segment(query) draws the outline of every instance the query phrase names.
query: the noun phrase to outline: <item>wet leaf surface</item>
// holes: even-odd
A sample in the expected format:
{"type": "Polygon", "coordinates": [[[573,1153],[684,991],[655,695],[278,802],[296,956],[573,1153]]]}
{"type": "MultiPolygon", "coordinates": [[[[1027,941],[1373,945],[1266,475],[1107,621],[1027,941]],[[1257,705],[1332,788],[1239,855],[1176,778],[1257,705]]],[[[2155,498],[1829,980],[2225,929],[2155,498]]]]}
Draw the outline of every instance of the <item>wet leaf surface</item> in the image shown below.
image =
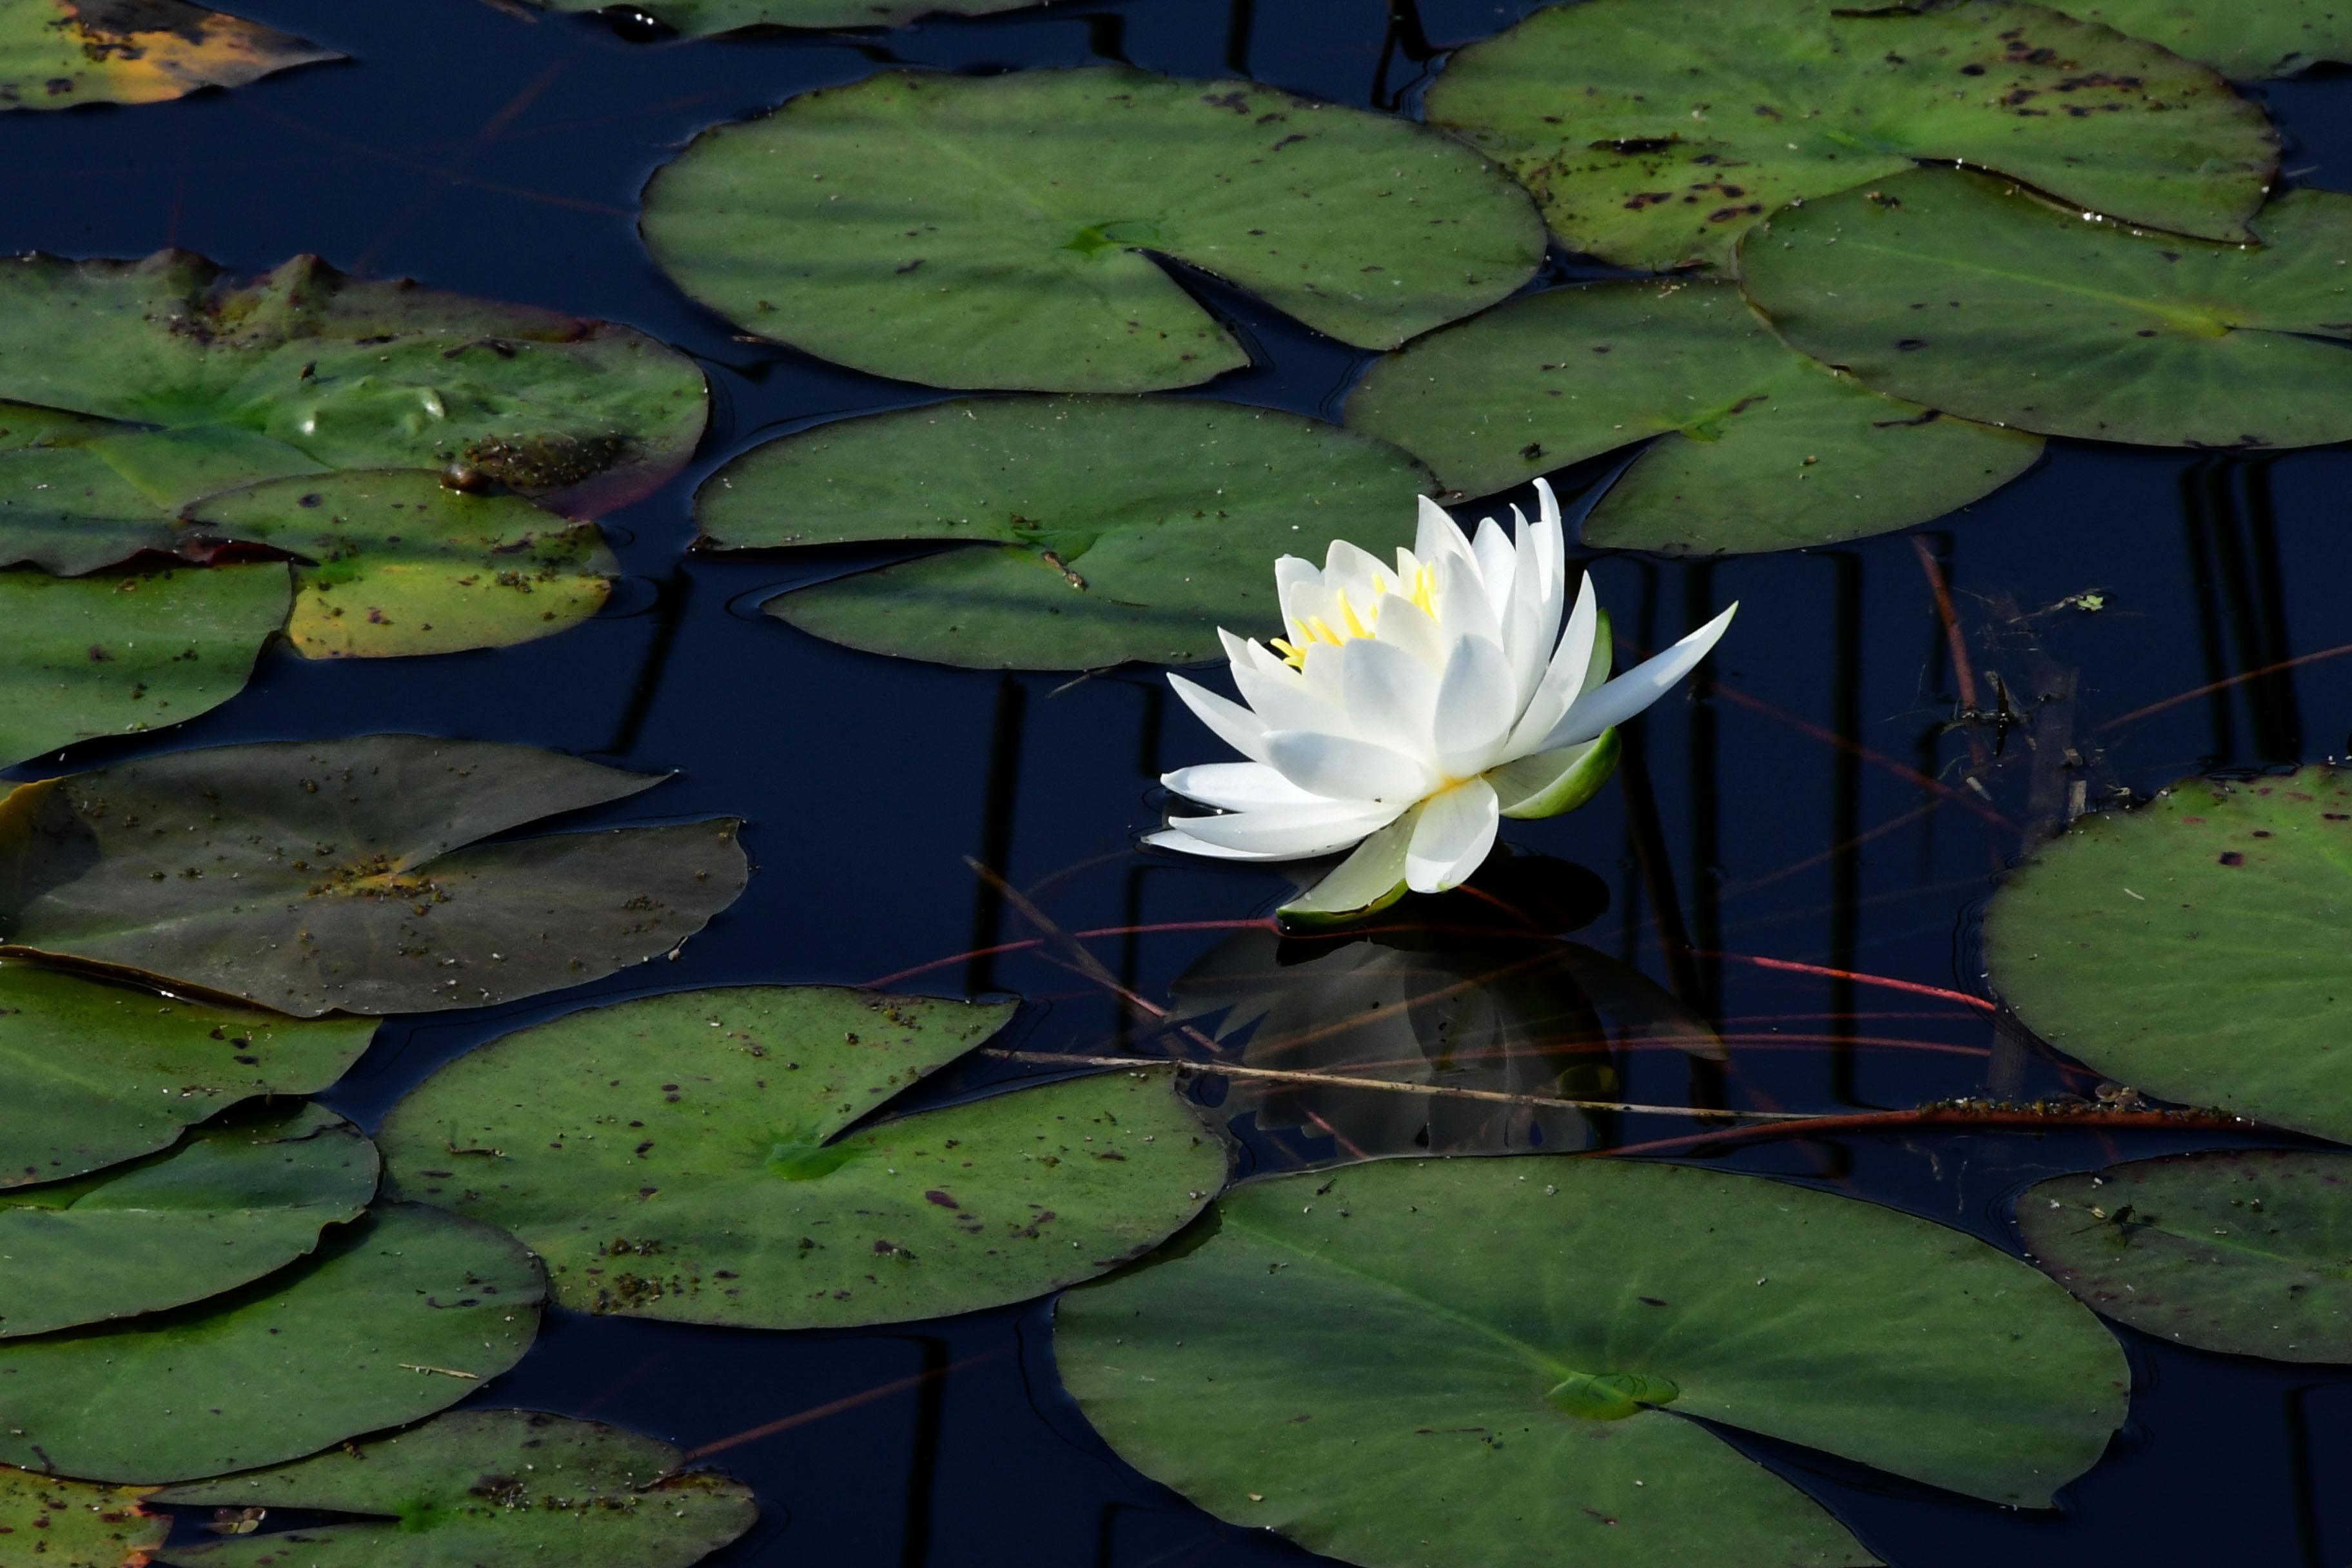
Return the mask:
{"type": "Polygon", "coordinates": [[[275,479],[341,469],[464,468],[475,482],[504,484],[570,516],[592,516],[647,493],[685,463],[704,427],[705,396],[700,372],[685,357],[630,329],[418,288],[350,279],[308,256],[245,284],[199,257],[166,250],[134,263],[28,257],[0,263],[0,397],[15,402],[0,411],[0,562],[26,562],[69,575],[187,542],[173,515],[205,498],[275,479]]]}
{"type": "Polygon", "coordinates": [[[10,960],[0,962],[0,1190],[68,1179],[168,1148],[186,1129],[251,1096],[317,1093],[336,1080],[362,1054],[377,1027],[372,1020],[296,1021],[268,1013],[170,998],[10,960]]]}
{"type": "MultiPolygon", "coordinates": [[[[684,35],[702,37],[756,27],[826,29],[898,26],[930,16],[976,16],[1032,7],[1045,0],[655,0],[641,8],[684,35]]],[[[604,0],[533,0],[559,11],[591,11],[605,8],[604,0]]]]}
{"type": "Polygon", "coordinates": [[[593,522],[571,523],[516,497],[475,495],[449,489],[430,472],[375,471],[291,478],[215,497],[191,509],[186,521],[197,536],[268,545],[295,555],[295,598],[286,635],[298,652],[312,658],[418,655],[509,646],[555,634],[594,616],[605,603],[618,568],[593,522]]]}
{"type": "Polygon", "coordinates": [[[697,497],[705,548],[731,549],[913,539],[956,542],[963,547],[797,590],[770,603],[768,612],[815,635],[861,649],[978,668],[1087,668],[1138,660],[1181,664],[1219,656],[1218,626],[1250,635],[1280,631],[1271,567],[1286,552],[1319,554],[1336,533],[1379,553],[1412,541],[1412,495],[1429,488],[1426,472],[1395,448],[1297,416],[1200,400],[1001,398],[961,401],[836,424],[757,448],[717,473],[697,497]]]}
{"type": "Polygon", "coordinates": [[[1586,518],[1581,537],[1588,545],[1697,554],[1791,548],[1841,542],[1928,521],[1991,491],[2034,462],[2042,443],[1881,395],[1782,345],[1729,283],[1631,283],[1554,290],[1515,301],[1417,342],[1378,363],[1349,399],[1349,426],[1400,445],[1429,463],[1447,487],[1468,495],[1486,495],[1639,440],[1651,441],[1586,518]]]}
{"type": "Polygon", "coordinates": [[[513,1410],[469,1410],[443,1415],[404,1432],[263,1471],[165,1489],[153,1500],[170,1505],[299,1510],[363,1517],[172,1548],[157,1560],[191,1568],[257,1568],[299,1562],[305,1568],[386,1568],[397,1563],[473,1568],[532,1568],[556,1563],[571,1568],[685,1568],[748,1531],[759,1513],[750,1489],[722,1475],[679,1471],[684,1456],[669,1444],[599,1423],[513,1410]]]}
{"type": "Polygon", "coordinates": [[[27,1554],[17,1561],[42,1568],[143,1568],[149,1552],[162,1544],[170,1530],[169,1516],[145,1513],[140,1506],[146,1489],[91,1485],[0,1466],[0,1551],[22,1551],[27,1554]]]}
{"type": "Polygon", "coordinates": [[[944,386],[1123,393],[1194,384],[1250,362],[1245,349],[1153,258],[1169,255],[1234,282],[1318,331],[1363,347],[1385,348],[1506,297],[1531,276],[1544,251],[1541,226],[1522,191],[1462,144],[1402,120],[1310,101],[1253,82],[1183,80],[1100,67],[973,77],[894,72],[793,98],[769,118],[709,130],[646,186],[643,228],[654,258],[685,289],[748,330],[871,373],[944,386]]]}
{"type": "Polygon", "coordinates": [[[2352,986],[2341,936],[2342,911],[2352,894],[2352,779],[2323,766],[2242,782],[2184,779],[2137,809],[2085,816],[2029,858],[1997,892],[1985,915],[1984,949],[1990,984],[2023,1022],[2050,1043],[2121,1083],[2184,1105],[2215,1106],[2274,1125],[2352,1142],[2352,986]]]}
{"type": "Polygon", "coordinates": [[[1100,1273],[1154,1247],[1193,1216],[1224,1180],[1225,1148],[1163,1070],[1076,1079],[848,1130],[856,1121],[996,1032],[1013,1009],[804,985],[686,992],[586,1011],[507,1037],[446,1067],[394,1109],[381,1132],[390,1180],[403,1196],[437,1203],[512,1230],[545,1260],[558,1302],[582,1310],[761,1328],[843,1327],[940,1316],[1021,1300],[1100,1273]]]}
{"type": "Polygon", "coordinates": [[[2352,60],[2352,14],[2335,0],[2265,0],[2249,5],[2241,0],[2065,0],[2054,8],[2159,44],[2183,57],[2212,66],[2232,79],[2242,80],[2298,73],[2320,63],[2352,60]]]}
{"type": "Polygon", "coordinates": [[[740,894],[749,871],[732,819],[553,835],[474,843],[547,816],[630,796],[661,781],[521,746],[384,735],[323,742],[258,743],[183,752],[22,786],[0,803],[0,939],[15,947],[166,978],[304,1017],[331,1012],[386,1013],[482,1005],[586,982],[676,949],[740,894]]]}
{"type": "Polygon", "coordinates": [[[2221,1151],[2147,1159],[2039,1184],[2018,1198],[2017,1219],[2028,1247],[2046,1270],[2095,1310],[2153,1335],[2209,1350],[2307,1363],[2352,1363],[2352,1155],[2326,1151],[2221,1151]]]}
{"type": "Polygon", "coordinates": [[[2124,1415],[2129,1373],[2118,1347],[2085,1310],[2026,1266],[1962,1234],[1873,1205],[1755,1177],[1598,1159],[1528,1158],[1443,1162],[1391,1161],[1243,1185],[1225,1196],[1192,1243],[1061,1300],[1055,1349],[1064,1382],[1119,1455],[1224,1520],[1275,1530],[1310,1550],[1370,1568],[1441,1562],[1458,1565],[1869,1563],[1874,1557],[1811,1501],[1686,1415],[1804,1444],[1978,1497],[2033,1508],[2096,1461],[2124,1415]]]}
{"type": "Polygon", "coordinates": [[[1457,52],[1426,98],[1428,121],[1458,131],[1527,183],[1565,245],[1622,265],[1663,268],[1694,261],[1726,267],[1741,233],[1776,208],[1886,179],[1929,159],[1995,169],[2111,217],[2221,239],[2240,238],[2276,167],[2276,138],[2261,113],[2216,74],[2146,43],[2032,5],[1992,0],[1952,6],[1845,6],[1830,0],[1597,0],[1540,9],[1509,31],[1457,52]]]}
{"type": "Polygon", "coordinates": [[[1868,385],[1962,416],[2056,435],[2155,445],[2267,447],[2352,439],[2352,196],[2309,189],[2286,194],[2259,215],[2260,247],[2206,244],[2095,222],[1990,178],[1950,171],[1923,171],[1779,215],[1742,247],[1746,289],[1795,347],[1848,369],[1868,385]]]}
{"type": "Polygon", "coordinates": [[[0,764],[20,762],[79,741],[173,725],[205,712],[242,690],[266,642],[286,621],[289,600],[287,567],[271,562],[138,575],[63,579],[26,571],[0,572],[0,764]]]}
{"type": "Polygon", "coordinates": [[[540,1268],[516,1242],[497,1231],[430,1208],[392,1205],[331,1236],[313,1257],[238,1291],[170,1312],[0,1343],[0,1460],[84,1479],[163,1481],[217,1475],[296,1458],[352,1436],[413,1421],[451,1405],[513,1365],[535,1336],[545,1289],[540,1268]]]}
{"type": "Polygon", "coordinates": [[[166,1154],[71,1182],[0,1191],[0,1338],[13,1338],[181,1306],[247,1284],[313,1250],[323,1226],[354,1220],[375,1194],[379,1166],[374,1149],[354,1128],[327,1111],[306,1106],[270,1116],[200,1128],[166,1154]]]}
{"type": "Polygon", "coordinates": [[[84,103],[143,103],[175,99],[206,87],[236,87],[289,67],[345,58],[259,24],[176,0],[14,0],[0,11],[0,109],[58,109],[84,103]]]}

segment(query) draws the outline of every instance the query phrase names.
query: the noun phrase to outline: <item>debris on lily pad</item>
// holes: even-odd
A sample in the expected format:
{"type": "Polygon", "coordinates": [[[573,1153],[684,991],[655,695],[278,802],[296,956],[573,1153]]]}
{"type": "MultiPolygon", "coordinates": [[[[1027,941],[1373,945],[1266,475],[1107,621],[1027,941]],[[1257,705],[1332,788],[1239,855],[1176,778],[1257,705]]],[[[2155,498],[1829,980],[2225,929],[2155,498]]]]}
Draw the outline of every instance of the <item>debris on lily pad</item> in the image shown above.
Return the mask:
{"type": "Polygon", "coordinates": [[[739,895],[749,872],[733,818],[477,841],[562,813],[621,800],[663,781],[528,747],[395,735],[314,742],[266,742],[179,752],[19,786],[0,802],[0,943],[232,996],[305,1018],[334,1011],[373,1014],[480,1006],[583,983],[674,951],[739,895]]]}
{"type": "Polygon", "coordinates": [[[49,110],[86,103],[146,103],[175,99],[207,87],[236,87],[290,67],[346,58],[276,29],[180,0],[0,0],[0,110],[49,110]]]}
{"type": "Polygon", "coordinates": [[[545,1261],[557,1302],[573,1310],[755,1328],[847,1327],[940,1316],[1019,1301],[1102,1273],[1154,1247],[1194,1216],[1225,1179],[1225,1145],[1164,1068],[1076,1079],[869,1121],[897,1096],[984,1041],[1009,1019],[1011,1005],[967,1005],[819,985],[689,991],[590,1009],[508,1037],[449,1063],[394,1108],[379,1134],[395,1191],[509,1228],[545,1261]]]}

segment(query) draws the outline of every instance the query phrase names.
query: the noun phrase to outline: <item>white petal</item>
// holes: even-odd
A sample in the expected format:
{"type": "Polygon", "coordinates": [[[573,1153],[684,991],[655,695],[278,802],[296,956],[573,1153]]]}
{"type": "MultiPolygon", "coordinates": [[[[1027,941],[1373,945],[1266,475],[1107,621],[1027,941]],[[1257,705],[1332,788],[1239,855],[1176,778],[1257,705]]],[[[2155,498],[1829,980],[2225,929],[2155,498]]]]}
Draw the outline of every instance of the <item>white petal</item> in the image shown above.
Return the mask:
{"type": "Polygon", "coordinates": [[[1293,610],[1294,596],[1308,595],[1315,601],[1310,608],[1312,614],[1321,614],[1322,574],[1310,563],[1295,555],[1278,558],[1275,567],[1278,604],[1286,619],[1295,632],[1300,617],[1293,610]]]}
{"type": "Polygon", "coordinates": [[[1437,782],[1426,763],[1412,756],[1359,739],[1305,731],[1270,731],[1266,742],[1268,762],[1301,788],[1332,800],[1381,802],[1400,812],[1427,792],[1437,782]]]}
{"type": "MultiPolygon", "coordinates": [[[[1324,700],[1299,674],[1258,644],[1228,645],[1232,677],[1242,696],[1268,729],[1315,729],[1347,732],[1344,717],[1336,703],[1324,700]]],[[[1257,760],[1265,760],[1262,743],[1258,751],[1248,753],[1257,760]]]]}
{"type": "Polygon", "coordinates": [[[1435,597],[1439,627],[1450,652],[1452,643],[1463,637],[1479,637],[1501,646],[1501,626],[1478,581],[1476,563],[1465,557],[1443,559],[1437,565],[1435,597]]]}
{"type": "Polygon", "coordinates": [[[1446,648],[1436,620],[1416,605],[1391,592],[1380,601],[1379,640],[1402,649],[1426,665],[1433,675],[1443,668],[1446,648]]]}
{"type": "Polygon", "coordinates": [[[1321,798],[1298,788],[1276,770],[1257,761],[1252,763],[1196,764],[1163,774],[1160,782],[1169,789],[1193,801],[1222,809],[1238,811],[1277,805],[1303,805],[1318,804],[1321,798]]]}
{"type": "Polygon", "coordinates": [[[1504,621],[1511,602],[1517,557],[1511,542],[1498,523],[1491,517],[1482,521],[1473,543],[1473,552],[1490,608],[1499,626],[1504,621]]]}
{"type": "Polygon", "coordinates": [[[1558,617],[1557,602],[1547,605],[1541,575],[1545,563],[1534,526],[1514,507],[1517,533],[1509,601],[1501,613],[1503,644],[1512,671],[1515,718],[1536,692],[1558,628],[1546,623],[1558,617]]]}
{"type": "Polygon", "coordinates": [[[1219,738],[1238,752],[1256,762],[1265,761],[1264,739],[1267,727],[1264,720],[1245,707],[1207,689],[1180,675],[1169,675],[1171,687],[1192,712],[1219,738]]]}
{"type": "Polygon", "coordinates": [[[1455,642],[1436,696],[1431,736],[1441,776],[1459,778],[1482,773],[1502,760],[1501,752],[1517,714],[1514,678],[1507,657],[1498,646],[1483,638],[1466,637],[1455,642]]]}
{"type": "MultiPolygon", "coordinates": [[[[1440,670],[1385,637],[1379,640],[1359,640],[1328,653],[1339,668],[1341,697],[1352,735],[1411,756],[1430,760],[1433,723],[1439,701],[1440,670]]],[[[1407,615],[1425,623],[1427,619],[1407,606],[1407,615]]]]}
{"type": "Polygon", "coordinates": [[[1401,814],[1402,806],[1369,805],[1360,802],[1328,802],[1310,806],[1276,806],[1218,816],[1169,817],[1168,826],[1202,842],[1257,856],[1291,858],[1328,853],[1351,845],[1401,814]]]}
{"type": "Polygon", "coordinates": [[[1493,789],[1482,779],[1472,779],[1428,800],[1416,825],[1406,858],[1407,884],[1416,892],[1439,892],[1458,885],[1477,868],[1493,848],[1499,823],[1498,804],[1493,789]]]}
{"type": "Polygon", "coordinates": [[[1390,578],[1389,567],[1377,557],[1349,542],[1335,539],[1328,546],[1323,579],[1328,587],[1347,592],[1360,614],[1378,595],[1372,584],[1377,578],[1385,584],[1390,578]]]}
{"type": "Polygon", "coordinates": [[[1236,860],[1277,860],[1297,858],[1280,853],[1236,849],[1208,842],[1179,829],[1166,828],[1143,835],[1143,843],[1153,847],[1212,858],[1236,860]]]}
{"type": "Polygon", "coordinates": [[[1432,566],[1450,555],[1467,560],[1475,560],[1469,542],[1449,513],[1430,498],[1423,496],[1419,499],[1419,521],[1413,552],[1419,564],[1432,566]]]}
{"type": "Polygon", "coordinates": [[[1593,650],[1599,611],[1591,574],[1585,573],[1566,627],[1536,690],[1516,725],[1507,748],[1511,757],[1525,756],[1545,748],[1540,743],[1581,693],[1593,650]]]}
{"type": "Polygon", "coordinates": [[[1738,609],[1737,604],[1669,648],[1577,700],[1553,728],[1550,737],[1538,750],[1586,741],[1643,711],[1690,671],[1717,642],[1738,609]]]}

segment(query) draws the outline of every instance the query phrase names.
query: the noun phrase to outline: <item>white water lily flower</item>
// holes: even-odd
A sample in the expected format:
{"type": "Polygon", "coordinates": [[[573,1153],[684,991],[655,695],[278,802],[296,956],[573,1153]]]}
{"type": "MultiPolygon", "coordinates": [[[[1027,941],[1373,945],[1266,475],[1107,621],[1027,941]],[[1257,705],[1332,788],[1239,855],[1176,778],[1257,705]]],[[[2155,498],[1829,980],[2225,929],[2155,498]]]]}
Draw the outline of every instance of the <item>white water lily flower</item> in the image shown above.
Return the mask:
{"type": "Polygon", "coordinates": [[[1349,858],[1285,914],[1337,915],[1383,906],[1405,891],[1439,892],[1462,883],[1489,855],[1502,816],[1545,817],[1586,803],[1615,768],[1619,751],[1614,727],[1647,708],[1699,662],[1725,631],[1737,605],[1664,652],[1610,681],[1610,633],[1586,575],[1572,610],[1566,608],[1564,547],[1559,506],[1549,486],[1539,479],[1540,516],[1533,524],[1515,509],[1517,542],[1488,518],[1472,541],[1440,506],[1423,497],[1416,543],[1390,567],[1356,545],[1335,540],[1321,569],[1291,556],[1275,566],[1280,607],[1291,636],[1268,647],[1221,631],[1242,704],[1171,674],[1171,686],[1203,723],[1249,760],[1182,768],[1162,777],[1170,790],[1227,814],[1174,817],[1145,841],[1163,848],[1237,860],[1305,859],[1357,846],[1349,858]]]}

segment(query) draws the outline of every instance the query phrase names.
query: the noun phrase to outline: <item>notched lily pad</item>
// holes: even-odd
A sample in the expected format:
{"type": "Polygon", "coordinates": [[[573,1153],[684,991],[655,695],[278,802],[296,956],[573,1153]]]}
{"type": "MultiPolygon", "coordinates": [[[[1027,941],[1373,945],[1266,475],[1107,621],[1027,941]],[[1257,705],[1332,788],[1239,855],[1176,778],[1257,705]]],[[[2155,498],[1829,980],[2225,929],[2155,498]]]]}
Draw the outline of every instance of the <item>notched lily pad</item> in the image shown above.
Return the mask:
{"type": "Polygon", "coordinates": [[[1455,53],[1426,99],[1429,121],[1459,132],[1527,183],[1566,245],[1628,267],[1727,266],[1740,235],[1772,210],[1891,177],[1925,160],[1993,168],[2113,218],[2221,239],[2240,239],[2276,170],[2277,139],[2257,107],[2239,98],[2219,75],[2148,43],[2034,5],[1991,0],[1956,5],[1852,6],[1837,0],[1591,0],[1540,9],[1507,31],[1455,53]]]}
{"type": "Polygon", "coordinates": [[[290,67],[345,58],[275,29],[178,0],[12,0],[0,14],[0,109],[58,109],[82,103],[144,103],[175,99],[206,87],[236,87],[290,67]]]}
{"type": "Polygon", "coordinates": [[[467,1568],[686,1568],[748,1531],[759,1512],[751,1489],[722,1475],[683,1469],[684,1457],[672,1445],[602,1424],[525,1411],[476,1409],[442,1415],[412,1429],[269,1469],[161,1489],[152,1500],[173,1506],[296,1510],[359,1517],[168,1549],[156,1560],[187,1568],[264,1568],[298,1557],[304,1568],[385,1568],[402,1563],[465,1564],[467,1568]]]}
{"type": "Polygon", "coordinates": [[[2352,1363],[2352,1153],[2256,1149],[2164,1156],[2041,1183],[2018,1198],[2017,1220],[2028,1247],[2045,1269],[2093,1309],[2153,1335],[2209,1350],[2305,1363],[2352,1363]]]}
{"type": "Polygon", "coordinates": [[[11,1543],[28,1543],[25,1563],[45,1568],[142,1568],[171,1531],[170,1516],[147,1513],[141,1505],[149,1489],[91,1485],[0,1466],[0,1533],[11,1543]]]}
{"type": "Polygon", "coordinates": [[[1922,522],[1985,495],[2032,465],[2042,443],[1885,396],[1785,347],[1727,282],[1625,282],[1551,290],[1513,302],[1415,342],[1376,364],[1348,401],[1349,426],[1395,443],[1431,464],[1445,485],[1467,496],[1488,494],[1641,439],[1651,441],[1587,516],[1581,535],[1588,545],[1699,554],[1823,545],[1922,522]]]}
{"type": "Polygon", "coordinates": [[[1320,333],[1381,349],[1507,297],[1532,275],[1545,249],[1541,225],[1524,193],[1472,150],[1407,121],[1307,100],[1255,82],[1180,80],[1122,68],[1087,68],[971,77],[896,71],[795,97],[764,119],[708,130],[647,184],[642,228],[654,258],[686,290],[749,331],[871,373],[940,385],[1070,392],[1130,392],[1193,384],[1249,363],[1247,352],[1154,258],[1170,256],[1232,280],[1320,333]]]}
{"type": "Polygon", "coordinates": [[[481,1005],[586,982],[676,949],[740,894],[749,870],[731,819],[475,842],[550,816],[625,798],[661,781],[522,746],[383,735],[325,742],[262,743],[186,752],[21,786],[0,802],[0,943],[193,985],[294,1015],[399,1012],[481,1005]]]}
{"type": "Polygon", "coordinates": [[[1196,1215],[1225,1177],[1225,1146],[1163,1070],[1077,1079],[852,1128],[861,1118],[996,1032],[1013,1009],[805,985],[686,992],[584,1011],[509,1037],[446,1066],[393,1109],[380,1135],[396,1190],[507,1227],[545,1260],[558,1302],[583,1310],[761,1328],[845,1327],[940,1316],[1018,1301],[1098,1274],[1154,1247],[1196,1215]]]}
{"type": "Polygon", "coordinates": [[[2097,1460],[2125,1414],[2129,1371],[2116,1344],[2091,1314],[2032,1268],[1961,1233],[1866,1203],[1750,1176],[1585,1157],[1385,1162],[1245,1184],[1221,1198],[1203,1238],[1062,1298],[1054,1333],[1061,1377],[1096,1427],[1127,1460],[1225,1521],[1273,1530],[1311,1551],[1366,1567],[1706,1564],[1739,1568],[1875,1562],[1825,1510],[1689,1417],[1810,1446],[1975,1497],[2036,1509],[2097,1460]]]}
{"type": "Polygon", "coordinates": [[[2160,44],[2182,57],[2207,64],[2233,79],[2242,80],[2295,74],[2322,63],[2352,61],[2352,11],[2335,0],[2063,0],[2053,8],[2160,44]]]}
{"type": "Polygon", "coordinates": [[[464,483],[501,483],[567,516],[590,517],[647,493],[685,463],[702,430],[707,405],[700,372],[684,356],[630,329],[390,282],[352,279],[310,256],[242,285],[200,257],[166,250],[137,262],[29,257],[0,261],[0,559],[72,574],[188,542],[173,518],[204,499],[274,479],[345,469],[456,468],[464,483]]]}
{"type": "Polygon", "coordinates": [[[2255,219],[2262,243],[2252,247],[2202,243],[2094,220],[1994,178],[1956,171],[1922,171],[1779,214],[1741,246],[1744,288],[1796,348],[1849,370],[1869,386],[1962,416],[2050,434],[2152,445],[2266,447],[2352,439],[2352,195],[2310,189],[2285,194],[2255,219]]]}
{"type": "Polygon", "coordinates": [[[0,764],[20,762],[79,741],[167,726],[196,717],[235,696],[247,682],[259,652],[285,621],[290,601],[287,567],[271,562],[142,574],[63,579],[26,571],[0,572],[0,764]]]}
{"type": "Polygon", "coordinates": [[[768,613],[824,638],[873,651],[976,668],[1087,668],[1135,660],[1181,663],[1219,656],[1218,626],[1252,634],[1279,630],[1271,565],[1282,553],[1319,553],[1329,538],[1342,534],[1377,553],[1412,542],[1413,496],[1430,489],[1427,473],[1403,454],[1377,441],[1287,414],[1201,400],[1012,397],[961,401],[834,424],[756,448],[714,475],[696,498],[705,549],[937,539],[960,548],[794,591],[771,603],[768,613]]]}
{"type": "Polygon", "coordinates": [[[535,1336],[545,1291],[540,1267],[515,1241],[489,1228],[428,1207],[383,1206],[328,1239],[311,1258],[229,1295],[123,1322],[0,1342],[0,1461],[86,1479],[164,1481],[213,1476],[298,1458],[354,1436],[411,1422],[451,1405],[513,1365],[535,1336]]]}
{"type": "Polygon", "coordinates": [[[269,1013],[195,1003],[6,960],[0,962],[0,1190],[66,1180],[168,1147],[186,1128],[254,1096],[318,1093],[341,1077],[364,1050],[377,1027],[373,1020],[336,1019],[299,1022],[269,1013]]]}
{"type": "Polygon", "coordinates": [[[74,1181],[0,1192],[0,1338],[13,1338],[185,1305],[247,1284],[313,1250],[323,1226],[355,1220],[374,1194],[379,1169],[375,1150],[354,1128],[327,1111],[306,1106],[272,1116],[203,1127],[165,1155],[74,1181]]]}

